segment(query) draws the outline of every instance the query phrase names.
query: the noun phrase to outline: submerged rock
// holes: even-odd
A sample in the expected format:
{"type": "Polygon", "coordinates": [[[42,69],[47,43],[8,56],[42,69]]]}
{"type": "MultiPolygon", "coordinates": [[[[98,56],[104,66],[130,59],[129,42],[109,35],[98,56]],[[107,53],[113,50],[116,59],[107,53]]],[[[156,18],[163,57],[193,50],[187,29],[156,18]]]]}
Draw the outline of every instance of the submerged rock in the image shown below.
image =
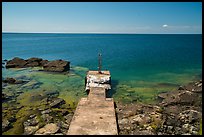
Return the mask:
{"type": "Polygon", "coordinates": [[[49,97],[57,97],[59,94],[60,93],[56,90],[52,90],[54,91],[45,91],[44,94],[49,97]]]}
{"type": "Polygon", "coordinates": [[[23,84],[22,88],[33,89],[39,88],[42,83],[38,82],[34,80],[30,81],[24,85],[23,84]]]}
{"type": "Polygon", "coordinates": [[[7,77],[6,79],[2,81],[2,82],[10,84],[22,84],[27,82],[29,81],[19,80],[18,80],[14,78],[7,77]]]}
{"type": "Polygon", "coordinates": [[[5,83],[14,84],[16,81],[16,79],[12,78],[6,78],[6,79],[2,81],[5,83]]]}
{"type": "Polygon", "coordinates": [[[65,102],[62,98],[59,98],[55,99],[51,104],[50,102],[50,107],[57,107],[63,104],[65,104],[65,102]]]}

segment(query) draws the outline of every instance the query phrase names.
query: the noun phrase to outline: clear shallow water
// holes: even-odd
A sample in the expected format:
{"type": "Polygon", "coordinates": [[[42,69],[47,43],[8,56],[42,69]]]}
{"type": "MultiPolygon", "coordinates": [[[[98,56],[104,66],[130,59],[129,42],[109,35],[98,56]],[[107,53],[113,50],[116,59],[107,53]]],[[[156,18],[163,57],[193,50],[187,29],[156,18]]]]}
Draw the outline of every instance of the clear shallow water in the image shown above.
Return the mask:
{"type": "Polygon", "coordinates": [[[28,75],[33,79],[42,83],[39,89],[51,87],[60,91],[60,96],[66,98],[70,98],[70,96],[77,99],[84,95],[84,77],[87,70],[97,69],[97,56],[100,51],[102,54],[102,61],[103,69],[110,70],[112,78],[112,91],[110,91],[110,95],[116,100],[122,100],[128,102],[138,100],[146,102],[153,100],[157,93],[174,89],[181,85],[197,79],[201,79],[202,67],[202,35],[165,35],[119,34],[25,34],[11,34],[2,33],[2,59],[11,59],[15,57],[20,57],[24,59],[32,57],[40,57],[44,59],[53,60],[60,59],[69,60],[71,63],[72,70],[75,76],[68,77],[63,75],[59,76],[52,74],[41,74],[42,72],[31,72],[28,70],[20,71],[3,69],[3,77],[18,75],[28,75]]]}

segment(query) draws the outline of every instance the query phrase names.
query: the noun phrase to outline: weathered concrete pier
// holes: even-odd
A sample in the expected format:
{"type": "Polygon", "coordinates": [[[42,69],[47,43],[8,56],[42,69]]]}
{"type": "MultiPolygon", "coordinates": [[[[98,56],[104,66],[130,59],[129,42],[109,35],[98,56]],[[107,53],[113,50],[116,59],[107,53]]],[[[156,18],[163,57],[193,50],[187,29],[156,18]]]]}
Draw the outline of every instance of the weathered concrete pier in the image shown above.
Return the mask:
{"type": "Polygon", "coordinates": [[[106,93],[111,87],[110,82],[111,84],[111,79],[110,72],[108,71],[89,71],[87,72],[86,81],[86,89],[85,89],[88,93],[88,97],[86,98],[81,98],[76,109],[70,125],[69,129],[67,133],[69,135],[118,135],[118,131],[117,126],[115,111],[113,98],[106,98],[106,93]]]}

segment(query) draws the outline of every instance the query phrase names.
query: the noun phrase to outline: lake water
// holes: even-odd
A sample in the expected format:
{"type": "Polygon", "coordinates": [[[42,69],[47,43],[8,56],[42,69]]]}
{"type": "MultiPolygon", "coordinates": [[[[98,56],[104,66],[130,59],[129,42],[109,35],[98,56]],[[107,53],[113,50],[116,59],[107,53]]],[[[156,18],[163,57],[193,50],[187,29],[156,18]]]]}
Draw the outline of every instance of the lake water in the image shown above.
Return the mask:
{"type": "MultiPolygon", "coordinates": [[[[135,101],[150,102],[155,99],[157,93],[164,92],[178,88],[178,85],[182,85],[201,78],[202,70],[202,35],[198,34],[190,34],[186,35],[180,34],[103,34],[49,34],[27,33],[2,33],[2,60],[6,59],[9,60],[18,57],[25,59],[33,57],[38,57],[49,60],[63,59],[71,62],[71,75],[67,76],[58,74],[55,75],[36,71],[30,68],[17,70],[15,69],[9,69],[2,68],[2,72],[3,78],[8,77],[26,76],[37,82],[42,83],[34,90],[51,89],[55,89],[59,91],[62,98],[77,100],[81,97],[86,95],[84,92],[84,79],[87,70],[97,70],[98,60],[98,52],[102,53],[102,69],[111,71],[112,89],[108,94],[116,100],[127,102],[127,103],[135,101]]],[[[21,88],[21,90],[32,91],[32,89],[27,89],[21,88]]]]}

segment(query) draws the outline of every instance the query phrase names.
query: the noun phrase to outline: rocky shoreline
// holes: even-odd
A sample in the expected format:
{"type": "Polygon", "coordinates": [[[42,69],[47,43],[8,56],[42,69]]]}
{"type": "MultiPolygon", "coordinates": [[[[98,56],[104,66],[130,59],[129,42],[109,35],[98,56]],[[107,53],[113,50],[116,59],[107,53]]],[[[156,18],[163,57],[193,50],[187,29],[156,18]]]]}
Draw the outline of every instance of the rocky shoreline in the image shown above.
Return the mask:
{"type": "MultiPolygon", "coordinates": [[[[40,135],[65,135],[68,129],[70,122],[75,110],[75,106],[72,106],[63,99],[58,97],[60,92],[55,90],[52,91],[48,90],[38,91],[33,89],[38,89],[41,83],[24,76],[16,78],[10,77],[2,78],[2,135],[35,135],[33,134],[40,135]],[[23,88],[29,89],[35,91],[23,92],[15,89],[21,89],[23,88]]],[[[50,61],[39,58],[31,58],[26,60],[16,57],[11,60],[3,60],[2,67],[7,69],[16,68],[39,67],[39,71],[51,72],[55,72],[64,74],[64,72],[68,72],[70,69],[70,61],[58,60],[50,61]]]]}
{"type": "Polygon", "coordinates": [[[159,103],[152,105],[148,105],[140,103],[130,104],[126,104],[116,103],[116,114],[118,119],[119,131],[119,135],[202,135],[202,80],[190,83],[185,86],[180,86],[177,90],[159,94],[157,98],[161,101],[159,103]]]}
{"type": "MultiPolygon", "coordinates": [[[[180,86],[177,90],[159,94],[158,97],[159,103],[153,104],[133,103],[135,104],[121,104],[120,102],[116,102],[116,113],[118,125],[119,135],[197,135],[202,134],[202,80],[194,82],[184,86],[180,86]]],[[[3,116],[2,123],[2,130],[3,134],[11,134],[9,133],[28,135],[65,135],[68,130],[70,123],[74,113],[75,108],[70,108],[64,105],[66,101],[58,97],[59,93],[58,91],[43,91],[43,93],[31,93],[27,100],[30,100],[37,104],[35,109],[31,109],[28,104],[26,107],[26,102],[20,100],[25,98],[21,96],[21,92],[19,92],[14,95],[9,95],[3,92],[2,95],[2,101],[12,101],[16,103],[16,107],[14,106],[11,108],[3,106],[2,111],[3,109],[2,116],[3,116]],[[23,130],[19,128],[15,129],[15,131],[13,127],[21,123],[23,130]]],[[[14,79],[15,78],[8,78],[2,81],[2,85],[5,84],[25,84],[26,82],[14,79]]]]}
{"type": "MultiPolygon", "coordinates": [[[[65,135],[68,129],[72,117],[74,113],[75,107],[70,107],[68,103],[68,106],[63,98],[58,98],[59,92],[57,91],[47,91],[26,93],[20,92],[15,93],[11,92],[4,92],[3,90],[2,97],[2,103],[7,102],[7,105],[3,104],[2,107],[2,134],[5,135],[15,134],[18,135],[31,135],[35,134],[48,135],[65,135]]],[[[11,84],[13,85],[18,84],[13,81],[20,81],[13,78],[8,78],[2,81],[2,84],[8,84],[3,86],[5,88],[11,84]]],[[[26,83],[20,83],[22,85],[26,83]]]]}
{"type": "MultiPolygon", "coordinates": [[[[202,80],[181,86],[176,90],[159,94],[157,100],[158,98],[159,103],[151,104],[136,103],[128,104],[123,104],[120,102],[116,102],[116,112],[119,134],[120,135],[202,135],[202,80]]],[[[29,89],[37,89],[41,83],[25,77],[16,78],[8,77],[2,79],[2,135],[8,135],[12,134],[21,135],[66,135],[75,110],[76,106],[71,106],[63,99],[58,97],[59,95],[59,91],[52,90],[34,91],[25,93],[19,90],[12,91],[11,86],[25,87],[29,89]]],[[[31,58],[26,60],[18,58],[7,61],[6,59],[4,64],[6,68],[42,67],[43,71],[54,72],[64,72],[70,70],[69,62],[61,60],[52,61],[44,60],[40,58],[31,58]]]]}

